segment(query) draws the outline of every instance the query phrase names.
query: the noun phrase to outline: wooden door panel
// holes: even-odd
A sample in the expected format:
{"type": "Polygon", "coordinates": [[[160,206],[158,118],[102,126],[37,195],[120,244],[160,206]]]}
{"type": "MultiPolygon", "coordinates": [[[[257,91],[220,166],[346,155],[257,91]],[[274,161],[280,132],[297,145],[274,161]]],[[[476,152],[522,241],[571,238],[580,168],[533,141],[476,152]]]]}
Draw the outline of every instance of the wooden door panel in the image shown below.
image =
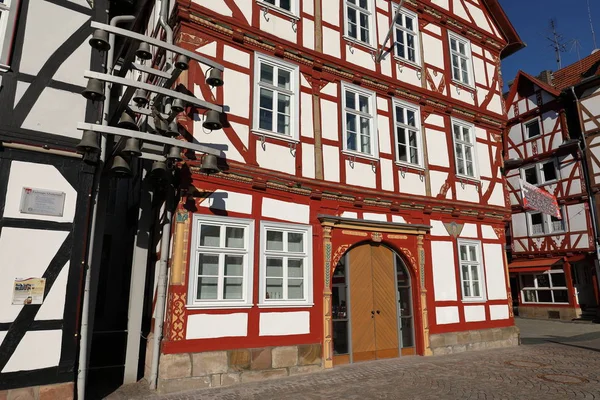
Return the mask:
{"type": "Polygon", "coordinates": [[[373,305],[373,293],[371,259],[371,250],[369,244],[352,249],[349,254],[349,277],[351,332],[353,361],[360,361],[375,359],[375,320],[372,315],[373,305]]]}
{"type": "Polygon", "coordinates": [[[394,257],[393,253],[389,248],[382,246],[372,246],[371,251],[372,256],[373,290],[373,301],[376,312],[375,317],[375,337],[377,358],[383,358],[398,357],[399,353],[398,346],[398,326],[396,296],[396,277],[394,265],[394,257]]]}

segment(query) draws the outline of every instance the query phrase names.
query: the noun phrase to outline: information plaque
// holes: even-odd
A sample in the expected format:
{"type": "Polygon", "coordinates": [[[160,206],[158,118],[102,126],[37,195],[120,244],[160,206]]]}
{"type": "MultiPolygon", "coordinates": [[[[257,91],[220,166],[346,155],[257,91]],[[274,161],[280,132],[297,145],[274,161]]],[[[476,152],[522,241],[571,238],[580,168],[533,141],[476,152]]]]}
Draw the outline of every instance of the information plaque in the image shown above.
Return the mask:
{"type": "Polygon", "coordinates": [[[66,193],[63,192],[41,189],[30,188],[24,187],[22,191],[20,210],[21,213],[61,217],[63,216],[66,193]]]}

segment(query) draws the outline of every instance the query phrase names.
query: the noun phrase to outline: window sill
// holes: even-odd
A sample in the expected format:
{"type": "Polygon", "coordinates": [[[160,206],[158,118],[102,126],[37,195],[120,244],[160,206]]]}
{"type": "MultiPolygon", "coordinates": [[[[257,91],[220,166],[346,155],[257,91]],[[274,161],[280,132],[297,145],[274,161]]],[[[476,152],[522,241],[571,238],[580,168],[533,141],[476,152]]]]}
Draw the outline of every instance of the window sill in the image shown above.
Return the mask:
{"type": "Polygon", "coordinates": [[[460,183],[469,184],[473,185],[478,186],[482,183],[479,177],[475,177],[459,174],[457,172],[456,177],[459,182],[460,183]]]}
{"type": "Polygon", "coordinates": [[[412,164],[399,161],[395,161],[395,165],[401,169],[402,170],[406,170],[408,173],[411,170],[418,172],[423,172],[425,171],[425,167],[420,165],[412,164]]]}
{"type": "Polygon", "coordinates": [[[474,94],[476,90],[476,88],[475,87],[458,80],[452,79],[452,83],[453,83],[465,90],[469,92],[474,94]]]}
{"type": "Polygon", "coordinates": [[[349,157],[354,158],[358,158],[379,162],[379,158],[375,156],[367,154],[349,150],[342,150],[342,154],[349,157]]]}
{"type": "Polygon", "coordinates": [[[2,73],[10,71],[10,66],[6,65],[0,63],[0,73],[2,73]]]}
{"type": "Polygon", "coordinates": [[[208,304],[198,304],[186,305],[185,308],[189,310],[193,310],[216,309],[225,310],[230,309],[248,309],[253,307],[253,304],[231,304],[223,303],[219,304],[215,303],[208,304]]]}
{"type": "Polygon", "coordinates": [[[263,1],[258,0],[257,3],[259,6],[265,9],[276,12],[276,13],[281,14],[289,18],[294,21],[299,21],[300,17],[292,12],[265,2],[263,1]]]}
{"type": "Polygon", "coordinates": [[[293,137],[275,133],[269,131],[265,131],[256,129],[252,129],[251,132],[256,135],[259,136],[268,137],[274,139],[283,141],[289,143],[298,143],[301,141],[293,137]]]}
{"type": "Polygon", "coordinates": [[[488,302],[487,301],[485,298],[476,298],[470,299],[472,298],[465,298],[467,299],[462,299],[462,303],[475,304],[481,303],[482,305],[488,302]]]}
{"type": "Polygon", "coordinates": [[[542,138],[543,135],[542,134],[538,134],[538,135],[528,138],[524,140],[524,143],[529,142],[531,142],[542,138]]]}
{"type": "Polygon", "coordinates": [[[566,231],[561,231],[557,232],[545,233],[537,234],[533,234],[533,233],[528,236],[532,237],[546,237],[551,236],[562,235],[566,234],[566,231]]]}
{"type": "Polygon", "coordinates": [[[258,308],[264,309],[267,308],[312,308],[314,305],[314,303],[301,303],[303,304],[295,303],[285,303],[279,302],[277,303],[262,303],[258,304],[258,308]]]}
{"type": "Polygon", "coordinates": [[[398,56],[394,55],[394,58],[396,62],[403,65],[403,66],[412,67],[416,68],[417,70],[422,71],[423,67],[419,63],[410,61],[402,58],[398,56]]]}
{"type": "Polygon", "coordinates": [[[343,35],[343,39],[347,42],[349,42],[347,44],[352,46],[353,47],[357,46],[362,47],[363,47],[371,52],[371,53],[376,54],[377,50],[374,46],[369,43],[366,43],[348,36],[347,35],[343,35]]]}

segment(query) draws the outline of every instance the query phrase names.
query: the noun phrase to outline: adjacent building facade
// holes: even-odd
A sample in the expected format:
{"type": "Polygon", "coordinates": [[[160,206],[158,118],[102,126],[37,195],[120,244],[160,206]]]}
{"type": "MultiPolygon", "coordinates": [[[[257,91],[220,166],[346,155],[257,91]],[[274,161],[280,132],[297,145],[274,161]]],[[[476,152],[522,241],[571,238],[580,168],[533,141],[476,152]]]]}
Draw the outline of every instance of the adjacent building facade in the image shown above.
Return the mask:
{"type": "Polygon", "coordinates": [[[430,355],[517,344],[504,248],[504,221],[510,216],[502,173],[502,126],[506,122],[499,60],[524,46],[496,0],[404,1],[395,21],[397,3],[379,0],[353,1],[176,1],[177,44],[214,59],[225,66],[224,87],[211,89],[201,85],[209,71],[192,65],[183,84],[197,96],[229,106],[224,131],[203,131],[201,113],[178,120],[196,140],[222,148],[221,173],[208,176],[200,172],[200,161],[190,157],[182,165],[181,186],[185,193],[176,208],[165,330],[160,359],[159,390],[167,391],[204,386],[215,386],[315,370],[351,362],[409,355],[430,355]],[[384,40],[391,25],[391,41],[384,40]]]}
{"type": "Polygon", "coordinates": [[[593,121],[596,115],[593,100],[599,54],[595,53],[579,62],[550,74],[546,73],[537,78],[520,71],[516,78],[506,99],[509,120],[505,137],[505,156],[513,162],[506,175],[512,209],[511,232],[511,286],[518,299],[518,314],[523,317],[572,319],[596,317],[598,302],[597,259],[597,235],[594,169],[594,137],[598,128],[593,121]],[[561,211],[561,218],[522,208],[520,180],[538,186],[556,197],[561,211]]]}

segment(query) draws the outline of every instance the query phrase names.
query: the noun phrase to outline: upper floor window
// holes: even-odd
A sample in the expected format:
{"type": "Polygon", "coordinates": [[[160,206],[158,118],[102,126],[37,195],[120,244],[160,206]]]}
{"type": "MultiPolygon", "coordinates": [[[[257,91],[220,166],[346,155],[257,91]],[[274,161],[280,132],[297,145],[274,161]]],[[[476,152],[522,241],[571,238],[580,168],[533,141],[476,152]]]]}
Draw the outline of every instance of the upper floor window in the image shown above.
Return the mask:
{"type": "Polygon", "coordinates": [[[484,298],[483,282],[484,282],[481,258],[481,245],[479,242],[458,240],[460,270],[462,294],[463,300],[483,300],[484,298]]]}
{"type": "Polygon", "coordinates": [[[260,275],[261,279],[260,284],[261,292],[260,303],[266,305],[312,305],[312,231],[310,226],[269,222],[261,222],[261,250],[262,255],[260,275]]]}
{"type": "Polygon", "coordinates": [[[566,228],[565,229],[564,213],[561,208],[561,219],[557,218],[557,217],[539,212],[527,212],[530,236],[537,235],[542,235],[565,232],[566,228]]]}
{"type": "Polygon", "coordinates": [[[459,175],[472,178],[477,178],[475,145],[476,141],[473,125],[464,122],[453,120],[452,125],[455,152],[456,172],[459,175]]]}
{"type": "Polygon", "coordinates": [[[404,9],[400,9],[395,25],[395,52],[396,56],[404,60],[414,63],[419,63],[419,47],[418,26],[417,15],[404,9]]]}
{"type": "Polygon", "coordinates": [[[17,12],[16,8],[17,4],[17,0],[0,0],[0,72],[6,71],[8,69],[9,59],[9,54],[13,38],[14,22],[17,12]]]}
{"type": "Polygon", "coordinates": [[[375,35],[375,29],[373,19],[374,6],[372,0],[345,0],[346,36],[350,38],[364,43],[371,46],[375,35]]]}
{"type": "Polygon", "coordinates": [[[536,118],[532,120],[524,123],[523,125],[524,127],[526,140],[534,138],[540,135],[541,133],[540,121],[539,118],[536,118]]]}
{"type": "Polygon", "coordinates": [[[376,128],[375,117],[376,113],[375,100],[375,93],[363,89],[355,86],[343,83],[342,88],[343,115],[342,116],[344,129],[343,130],[344,150],[356,152],[371,156],[376,156],[376,128]]]}
{"type": "Polygon", "coordinates": [[[267,7],[272,6],[272,8],[278,9],[285,12],[287,14],[291,14],[295,16],[299,15],[297,8],[300,0],[257,0],[258,3],[263,5],[267,7]]]}
{"type": "Polygon", "coordinates": [[[293,65],[258,53],[255,60],[254,114],[253,128],[261,133],[274,134],[285,137],[296,138],[298,134],[299,110],[298,100],[299,80],[298,66],[293,65]]]}
{"type": "Polygon", "coordinates": [[[470,42],[466,39],[452,33],[449,33],[450,51],[452,70],[452,76],[453,80],[469,86],[473,86],[472,71],[471,48],[470,42]]]}
{"type": "Polygon", "coordinates": [[[422,166],[422,147],[420,125],[419,108],[402,102],[394,101],[395,123],[395,137],[397,149],[397,161],[401,163],[406,163],[418,166],[422,166]]]}
{"type": "Polygon", "coordinates": [[[189,301],[191,305],[214,307],[241,306],[251,305],[252,299],[253,222],[249,220],[221,217],[195,215],[193,222],[189,295],[189,301]]]}
{"type": "Polygon", "coordinates": [[[551,160],[543,162],[537,164],[526,167],[521,170],[522,179],[531,184],[536,185],[541,185],[555,181],[558,179],[557,169],[554,160],[551,160]]]}

